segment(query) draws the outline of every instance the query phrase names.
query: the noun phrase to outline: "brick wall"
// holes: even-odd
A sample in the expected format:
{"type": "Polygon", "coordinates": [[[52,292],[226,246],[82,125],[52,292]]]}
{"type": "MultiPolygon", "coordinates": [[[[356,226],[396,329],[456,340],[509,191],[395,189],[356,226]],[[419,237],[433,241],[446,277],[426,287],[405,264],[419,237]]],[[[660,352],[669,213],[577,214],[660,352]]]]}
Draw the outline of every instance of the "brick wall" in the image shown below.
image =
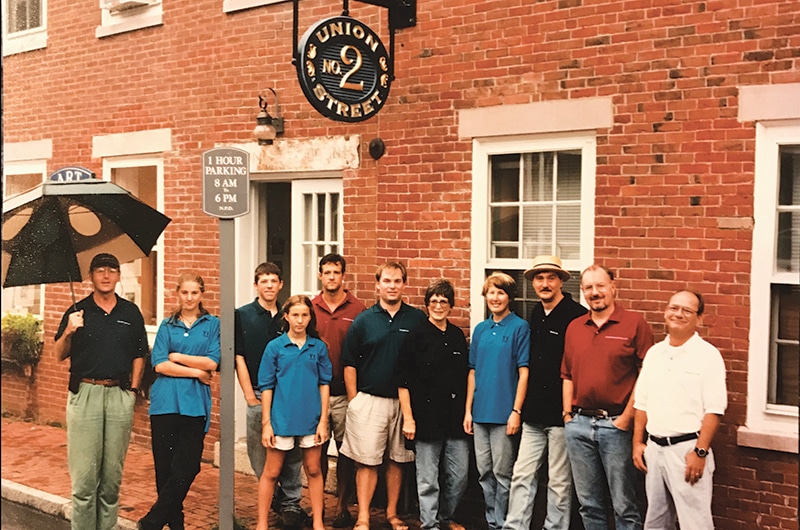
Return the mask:
{"type": "MultiPolygon", "coordinates": [[[[708,295],[704,335],[721,349],[727,365],[730,405],[715,445],[718,461],[715,496],[716,527],[727,530],[797,528],[797,456],[736,446],[736,427],[745,424],[755,124],[737,122],[738,86],[800,82],[800,4],[783,0],[562,0],[483,2],[472,0],[419,1],[417,26],[396,33],[396,75],[387,104],[375,118],[360,124],[339,124],[318,116],[301,95],[291,63],[291,3],[285,3],[223,15],[220,0],[171,0],[164,4],[164,26],[98,39],[93,35],[100,18],[96,0],[48,0],[48,48],[4,58],[4,131],[6,143],[53,138],[53,156],[47,170],[78,163],[100,173],[101,160],[91,159],[91,136],[171,127],[173,151],[165,154],[165,213],[174,219],[165,234],[166,289],[183,270],[195,269],[206,278],[208,308],[218,313],[218,223],[201,213],[200,153],[219,144],[251,141],[258,89],[270,85],[279,93],[288,139],[359,133],[363,141],[360,168],[344,171],[344,226],[352,288],[364,301],[374,299],[374,267],[384,259],[402,259],[410,268],[409,301],[419,304],[428,279],[443,274],[455,280],[458,300],[469,300],[469,276],[471,197],[471,141],[458,137],[458,109],[595,96],[613,97],[614,125],[597,133],[596,223],[595,256],[618,272],[621,304],[643,311],[659,337],[663,336],[661,307],[673,289],[689,285],[708,295]],[[369,157],[366,145],[375,136],[386,141],[387,153],[378,162],[369,157]]],[[[37,415],[41,421],[63,421],[67,364],[55,362],[51,337],[70,296],[64,286],[50,286],[46,291],[45,354],[36,376],[37,415]]],[[[300,32],[320,19],[341,14],[338,3],[306,0],[300,3],[300,32]]],[[[353,1],[350,14],[372,26],[389,45],[385,11],[353,1]]],[[[26,410],[24,389],[3,378],[3,409],[26,410]]],[[[138,406],[134,442],[148,443],[147,411],[138,406]]],[[[470,326],[466,307],[453,314],[460,326],[470,326]]],[[[219,436],[216,415],[207,447],[219,436]]]]}

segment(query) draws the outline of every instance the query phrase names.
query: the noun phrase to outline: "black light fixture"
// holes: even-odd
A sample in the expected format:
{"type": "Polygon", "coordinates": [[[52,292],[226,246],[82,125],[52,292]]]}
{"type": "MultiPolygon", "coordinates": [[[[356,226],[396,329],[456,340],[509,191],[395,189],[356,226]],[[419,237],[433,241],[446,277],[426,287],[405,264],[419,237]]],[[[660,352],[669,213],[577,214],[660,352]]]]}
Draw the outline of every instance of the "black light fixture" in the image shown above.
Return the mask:
{"type": "Polygon", "coordinates": [[[257,116],[257,125],[254,130],[253,133],[259,145],[271,145],[276,136],[284,134],[284,120],[281,114],[277,93],[271,88],[266,88],[259,93],[259,103],[260,111],[257,116]],[[271,92],[275,100],[275,117],[271,116],[267,111],[268,104],[266,95],[266,91],[271,92]]]}

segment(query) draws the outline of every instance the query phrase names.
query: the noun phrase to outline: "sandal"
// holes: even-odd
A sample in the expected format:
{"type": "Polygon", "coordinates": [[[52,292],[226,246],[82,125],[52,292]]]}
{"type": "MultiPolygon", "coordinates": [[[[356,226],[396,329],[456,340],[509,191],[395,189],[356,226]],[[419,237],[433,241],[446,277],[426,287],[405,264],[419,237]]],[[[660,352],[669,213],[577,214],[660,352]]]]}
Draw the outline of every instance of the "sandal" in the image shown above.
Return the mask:
{"type": "Polygon", "coordinates": [[[392,530],[407,530],[409,529],[408,525],[398,516],[387,517],[387,522],[390,526],[392,530]]]}

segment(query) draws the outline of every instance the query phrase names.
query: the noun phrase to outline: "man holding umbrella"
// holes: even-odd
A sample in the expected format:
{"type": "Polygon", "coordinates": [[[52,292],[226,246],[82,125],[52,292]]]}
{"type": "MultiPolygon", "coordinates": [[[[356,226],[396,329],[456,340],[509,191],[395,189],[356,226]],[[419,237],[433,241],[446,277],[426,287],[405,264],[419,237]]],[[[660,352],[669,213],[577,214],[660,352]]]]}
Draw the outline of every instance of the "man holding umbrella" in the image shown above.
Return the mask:
{"type": "Polygon", "coordinates": [[[130,438],[135,403],[144,368],[144,357],[149,350],[142,314],[136,305],[116,295],[115,288],[120,279],[120,262],[113,254],[99,253],[92,259],[89,270],[94,293],[75,304],[64,314],[55,337],[55,349],[60,361],[70,357],[70,374],[67,410],[67,437],[68,463],[72,484],[72,530],[110,530],[116,527],[123,466],[130,438]]]}

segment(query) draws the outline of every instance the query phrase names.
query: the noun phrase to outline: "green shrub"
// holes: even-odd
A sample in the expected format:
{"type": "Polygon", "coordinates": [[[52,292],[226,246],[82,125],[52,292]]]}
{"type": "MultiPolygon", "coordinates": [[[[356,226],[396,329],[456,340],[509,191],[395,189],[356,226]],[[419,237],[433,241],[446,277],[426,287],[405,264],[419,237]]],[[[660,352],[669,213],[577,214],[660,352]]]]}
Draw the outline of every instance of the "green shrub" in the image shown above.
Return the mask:
{"type": "Polygon", "coordinates": [[[41,357],[43,345],[41,336],[42,324],[36,317],[30,314],[20,315],[8,313],[2,317],[2,366],[3,372],[10,371],[24,373],[27,366],[33,367],[37,365],[41,357]]]}

